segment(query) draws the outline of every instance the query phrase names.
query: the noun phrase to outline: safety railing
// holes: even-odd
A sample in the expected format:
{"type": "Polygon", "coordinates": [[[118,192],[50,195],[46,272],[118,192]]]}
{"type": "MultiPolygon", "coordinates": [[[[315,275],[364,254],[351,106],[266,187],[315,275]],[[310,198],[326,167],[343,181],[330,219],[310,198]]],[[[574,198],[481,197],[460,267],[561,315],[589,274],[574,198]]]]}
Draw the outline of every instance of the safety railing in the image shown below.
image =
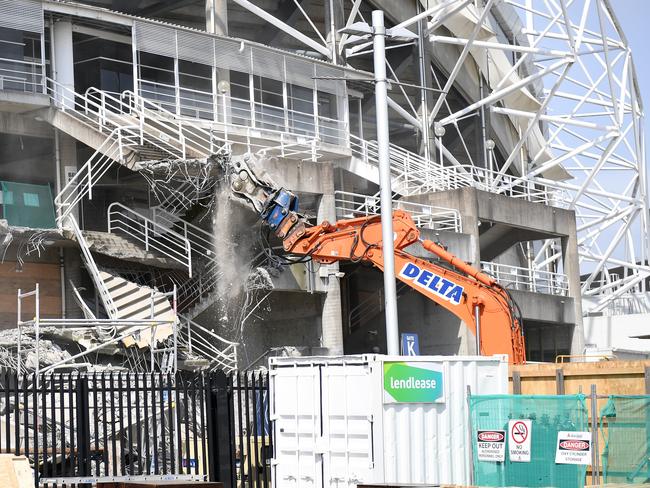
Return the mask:
{"type": "MultiPolygon", "coordinates": [[[[400,209],[409,212],[417,227],[435,230],[442,230],[456,232],[462,232],[461,217],[458,210],[421,204],[399,200],[393,200],[393,209],[400,209]]],[[[353,218],[380,214],[380,197],[341,191],[335,191],[335,202],[337,218],[353,218]]]]}
{"type": "MultiPolygon", "coordinates": [[[[536,203],[557,206],[562,206],[561,194],[555,189],[543,183],[511,175],[505,175],[495,171],[470,165],[458,165],[444,166],[437,162],[428,160],[418,155],[390,143],[389,155],[393,185],[393,191],[406,196],[438,191],[450,190],[470,187],[514,198],[519,198],[536,203]]],[[[353,155],[370,165],[378,167],[378,145],[374,142],[364,140],[350,134],[350,147],[353,155]]]]}
{"type": "Polygon", "coordinates": [[[201,256],[209,260],[216,260],[216,252],[214,240],[214,236],[209,232],[195,225],[185,221],[173,214],[161,208],[151,208],[152,220],[161,227],[170,229],[181,236],[190,243],[194,256],[201,256]]]}
{"type": "Polygon", "coordinates": [[[184,124],[176,119],[173,113],[165,111],[162,107],[137,96],[131,90],[116,94],[91,87],[86,92],[85,100],[93,105],[92,109],[99,107],[99,121],[103,123],[110,123],[117,117],[129,116],[129,120],[135,120],[138,126],[141,146],[148,146],[174,158],[181,159],[192,157],[203,157],[218,151],[220,144],[216,145],[209,132],[184,124]]]}
{"type": "Polygon", "coordinates": [[[227,372],[237,369],[237,348],[239,344],[228,340],[188,318],[182,315],[178,317],[180,322],[179,335],[179,344],[183,347],[190,357],[195,356],[200,356],[210,361],[210,370],[222,369],[227,372]]]}
{"type": "Polygon", "coordinates": [[[208,299],[212,291],[216,289],[217,283],[221,276],[217,261],[217,252],[213,235],[209,232],[181,219],[175,215],[161,208],[152,208],[152,220],[164,228],[171,229],[188,241],[192,250],[194,273],[190,280],[183,281],[178,288],[178,306],[180,310],[185,310],[187,314],[192,315],[193,307],[202,299],[208,299]]]}
{"type": "Polygon", "coordinates": [[[74,217],[70,214],[65,222],[71,227],[79,246],[85,266],[92,279],[101,301],[109,318],[114,319],[118,319],[118,310],[108,289],[102,278],[86,241],[74,217]]]}
{"type": "Polygon", "coordinates": [[[297,138],[301,137],[314,138],[333,145],[348,146],[348,127],[344,121],[315,114],[247,99],[238,98],[225,94],[220,95],[205,91],[180,87],[176,89],[173,85],[143,80],[139,82],[141,96],[159,105],[165,110],[173,113],[179,117],[213,122],[236,128],[248,128],[269,133],[277,138],[281,133],[297,138]]]}
{"type": "Polygon", "coordinates": [[[132,134],[122,135],[126,128],[115,128],[95,152],[68,182],[55,198],[54,202],[57,208],[57,224],[61,227],[76,208],[79,203],[86,197],[92,198],[92,187],[98,183],[110,168],[114,162],[124,160],[127,149],[135,144],[132,138],[132,134]]]}
{"type": "Polygon", "coordinates": [[[186,267],[191,278],[192,274],[192,249],[188,239],[174,231],[148,218],[117,202],[110,204],[107,211],[108,233],[121,233],[140,244],[147,251],[154,251],[186,267]]]}
{"type": "MultiPolygon", "coordinates": [[[[0,91],[4,90],[31,93],[42,93],[44,89],[43,82],[43,64],[38,62],[0,57],[0,91]]],[[[2,45],[2,41],[0,41],[0,46],[2,45]]]]}
{"type": "Polygon", "coordinates": [[[482,270],[496,279],[502,285],[510,289],[534,292],[552,295],[565,296],[568,294],[568,279],[565,274],[508,265],[482,261],[481,266],[482,270]]]}

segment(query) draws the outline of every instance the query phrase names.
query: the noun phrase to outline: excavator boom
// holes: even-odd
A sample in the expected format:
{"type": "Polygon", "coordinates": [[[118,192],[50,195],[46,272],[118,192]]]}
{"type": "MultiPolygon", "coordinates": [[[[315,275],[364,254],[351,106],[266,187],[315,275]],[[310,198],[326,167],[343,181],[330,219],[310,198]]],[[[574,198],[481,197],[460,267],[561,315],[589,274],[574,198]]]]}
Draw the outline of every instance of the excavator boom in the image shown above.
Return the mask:
{"type": "MultiPolygon", "coordinates": [[[[395,272],[397,278],[461,319],[478,339],[481,354],[507,354],[511,363],[520,364],[525,362],[525,347],[516,305],[507,291],[491,277],[461,260],[433,241],[420,239],[420,233],[408,212],[397,210],[393,214],[395,272]],[[414,257],[405,249],[418,242],[447,266],[414,257]]],[[[332,223],[325,221],[318,225],[310,225],[305,217],[298,213],[298,198],[291,192],[280,188],[265,175],[258,177],[258,173],[246,159],[228,163],[226,169],[233,193],[253,207],[280,239],[286,252],[297,256],[307,256],[323,265],[340,261],[369,262],[383,271],[383,250],[380,216],[372,216],[343,220],[332,223]]]]}

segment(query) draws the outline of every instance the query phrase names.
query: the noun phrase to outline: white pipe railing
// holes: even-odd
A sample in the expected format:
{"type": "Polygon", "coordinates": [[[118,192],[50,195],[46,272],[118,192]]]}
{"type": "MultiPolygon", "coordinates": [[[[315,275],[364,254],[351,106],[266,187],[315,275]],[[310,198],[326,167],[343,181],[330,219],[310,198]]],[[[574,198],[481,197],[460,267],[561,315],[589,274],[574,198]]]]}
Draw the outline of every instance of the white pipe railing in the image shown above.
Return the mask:
{"type": "Polygon", "coordinates": [[[122,136],[123,128],[116,128],[111,133],[86,162],[68,182],[54,199],[57,210],[57,225],[62,226],[68,216],[74,211],[81,200],[87,196],[92,200],[92,189],[106,173],[115,161],[124,160],[124,155],[127,148],[133,145],[131,139],[122,136]]]}
{"type": "Polygon", "coordinates": [[[496,279],[502,285],[507,288],[512,289],[552,295],[565,296],[568,294],[568,280],[567,275],[560,273],[496,263],[481,261],[481,268],[482,270],[496,279]]]}
{"type": "Polygon", "coordinates": [[[207,259],[212,260],[216,260],[216,249],[213,234],[195,225],[183,220],[171,213],[161,208],[151,208],[152,220],[163,227],[171,229],[177,229],[174,231],[183,236],[190,244],[195,255],[199,255],[207,259]]]}
{"type": "Polygon", "coordinates": [[[183,316],[179,316],[180,325],[179,334],[179,343],[186,348],[187,352],[191,355],[199,355],[210,361],[210,369],[215,369],[219,368],[227,371],[231,371],[237,368],[237,348],[239,344],[228,340],[220,336],[188,318],[183,316]],[[222,348],[216,347],[222,344],[222,348]]]}
{"type": "Polygon", "coordinates": [[[139,93],[144,97],[180,117],[226,124],[233,127],[242,127],[265,130],[277,133],[282,133],[297,137],[305,137],[318,138],[324,142],[347,147],[348,127],[344,121],[284,107],[233,97],[229,95],[215,95],[211,92],[181,87],[157,82],[141,80],[139,93]]]}
{"type": "Polygon", "coordinates": [[[93,258],[87,243],[77,224],[75,219],[72,215],[68,215],[66,223],[71,227],[79,245],[86,268],[92,279],[107,314],[110,319],[118,319],[118,310],[102,278],[93,258]]]}
{"type": "Polygon", "coordinates": [[[40,61],[36,62],[0,57],[0,90],[18,91],[29,93],[38,93],[43,92],[43,65],[40,61]]]}
{"type": "Polygon", "coordinates": [[[192,252],[191,245],[188,239],[174,231],[142,215],[118,202],[114,202],[107,208],[108,232],[112,233],[119,232],[142,245],[146,251],[154,251],[184,266],[192,278],[192,252]]]}
{"type": "MultiPolygon", "coordinates": [[[[462,233],[461,216],[458,210],[398,200],[393,200],[393,209],[407,210],[413,219],[417,227],[435,230],[442,230],[462,233]]],[[[335,191],[335,206],[338,219],[359,217],[380,214],[380,201],[378,197],[342,191],[335,191]]]]}
{"type": "MultiPolygon", "coordinates": [[[[469,165],[456,165],[446,166],[434,161],[429,161],[420,156],[391,143],[390,150],[391,173],[394,179],[393,191],[406,196],[429,192],[449,190],[470,187],[514,198],[520,198],[533,202],[556,206],[561,206],[560,192],[545,184],[515,176],[502,174],[496,171],[469,165]]],[[[350,134],[350,145],[352,154],[370,165],[378,166],[378,148],[376,143],[362,139],[350,134]]]]}

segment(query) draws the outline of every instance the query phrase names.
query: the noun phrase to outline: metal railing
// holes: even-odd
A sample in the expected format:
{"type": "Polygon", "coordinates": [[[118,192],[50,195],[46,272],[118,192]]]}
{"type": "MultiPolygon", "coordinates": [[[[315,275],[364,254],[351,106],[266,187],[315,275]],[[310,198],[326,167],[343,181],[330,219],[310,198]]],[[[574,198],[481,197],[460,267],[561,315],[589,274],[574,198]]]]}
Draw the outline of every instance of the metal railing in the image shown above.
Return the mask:
{"type": "Polygon", "coordinates": [[[110,204],[107,210],[108,233],[120,232],[142,245],[146,251],[154,251],[186,267],[190,277],[192,276],[192,249],[188,239],[172,230],[117,202],[110,204]]]}
{"type": "Polygon", "coordinates": [[[115,128],[100,146],[54,198],[54,202],[57,208],[57,224],[62,227],[79,203],[86,197],[92,198],[92,189],[101,179],[115,162],[124,159],[125,149],[133,145],[132,139],[122,136],[125,128],[115,128]]]}
{"type": "Polygon", "coordinates": [[[512,289],[561,296],[566,296],[568,293],[568,279],[566,275],[562,273],[552,272],[508,265],[481,261],[481,268],[482,270],[496,279],[502,285],[507,288],[512,289]]]}
{"type": "Polygon", "coordinates": [[[344,121],[316,114],[264,103],[249,99],[236,98],[226,94],[218,95],[210,91],[204,91],[145,80],[141,80],[139,92],[142,96],[158,104],[179,117],[209,121],[236,127],[252,128],[277,134],[282,133],[296,137],[316,138],[326,143],[343,146],[347,146],[349,129],[344,121]]]}
{"type": "Polygon", "coordinates": [[[193,255],[200,256],[209,260],[216,260],[216,250],[214,240],[214,236],[209,232],[195,225],[190,223],[171,213],[161,208],[155,207],[151,209],[152,221],[158,226],[172,230],[177,234],[182,236],[191,246],[193,255]]]}
{"type": "Polygon", "coordinates": [[[79,245],[84,263],[89,274],[90,274],[99,296],[109,318],[114,319],[118,319],[118,310],[108,289],[102,278],[93,258],[87,243],[77,224],[75,219],[72,215],[68,215],[66,221],[71,227],[79,245]]]}
{"type": "MultiPolygon", "coordinates": [[[[460,212],[454,209],[433,206],[398,200],[393,200],[393,209],[400,209],[409,212],[417,227],[435,230],[442,230],[456,232],[462,232],[460,212]]],[[[380,214],[380,198],[376,196],[371,196],[341,191],[335,191],[335,202],[337,218],[352,218],[380,214]]]]}
{"type": "Polygon", "coordinates": [[[0,396],[6,404],[0,415],[1,426],[0,451],[26,457],[33,470],[33,486],[84,486],[102,483],[174,481],[178,483],[222,480],[232,487],[251,488],[266,488],[270,486],[270,453],[272,449],[269,409],[270,404],[268,373],[256,371],[170,374],[117,371],[57,373],[34,375],[19,375],[6,371],[0,371],[0,396]],[[216,452],[225,452],[227,456],[216,456],[216,452]]]}
{"type": "Polygon", "coordinates": [[[228,340],[188,318],[180,315],[179,343],[187,352],[191,356],[198,355],[210,361],[210,370],[222,369],[227,372],[234,371],[237,367],[237,348],[239,344],[228,340]],[[222,348],[217,347],[220,344],[222,348]]]}
{"type": "Polygon", "coordinates": [[[42,93],[44,89],[43,83],[44,69],[42,62],[35,62],[24,60],[0,57],[0,90],[16,91],[28,93],[42,93]]]}
{"type": "MultiPolygon", "coordinates": [[[[450,190],[469,187],[514,198],[519,198],[536,203],[560,206],[562,201],[560,192],[548,185],[470,165],[460,165],[444,166],[437,162],[428,160],[418,155],[393,144],[390,144],[389,156],[393,181],[393,191],[406,196],[438,191],[450,190]]],[[[374,142],[364,140],[350,134],[350,145],[353,155],[368,164],[378,167],[378,145],[374,142]]]]}

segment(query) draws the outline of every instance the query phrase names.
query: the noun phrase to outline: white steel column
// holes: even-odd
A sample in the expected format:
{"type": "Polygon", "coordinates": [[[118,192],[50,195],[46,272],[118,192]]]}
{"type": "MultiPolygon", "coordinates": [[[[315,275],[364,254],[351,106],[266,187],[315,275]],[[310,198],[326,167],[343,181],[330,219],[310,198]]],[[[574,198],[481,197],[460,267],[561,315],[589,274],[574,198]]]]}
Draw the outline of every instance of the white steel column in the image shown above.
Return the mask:
{"type": "Polygon", "coordinates": [[[384,290],[387,351],[388,355],[399,355],[399,332],[397,311],[392,214],[392,196],[389,151],[389,136],[385,46],[385,40],[386,30],[384,24],[384,11],[377,10],[372,12],[375,86],[376,118],[380,183],[381,210],[384,290]]]}

